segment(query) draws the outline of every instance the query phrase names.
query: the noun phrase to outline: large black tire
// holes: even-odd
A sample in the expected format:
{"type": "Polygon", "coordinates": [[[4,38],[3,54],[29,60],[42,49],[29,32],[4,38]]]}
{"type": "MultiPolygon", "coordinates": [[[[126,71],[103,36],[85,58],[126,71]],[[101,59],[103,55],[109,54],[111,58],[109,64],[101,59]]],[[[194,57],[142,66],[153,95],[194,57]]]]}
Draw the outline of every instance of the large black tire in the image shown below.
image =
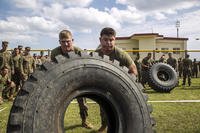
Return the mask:
{"type": "Polygon", "coordinates": [[[152,131],[153,119],[149,116],[152,110],[151,106],[147,106],[147,100],[140,90],[138,83],[135,82],[135,77],[128,74],[128,69],[120,67],[118,61],[111,62],[108,57],[109,56],[99,57],[96,52],[90,55],[84,53],[80,53],[77,55],[73,53],[68,53],[70,54],[66,57],[60,55],[56,57],[57,63],[53,62],[44,64],[44,71],[36,71],[28,80],[20,91],[13,104],[8,121],[7,130],[8,133],[16,132],[25,133],[57,133],[64,132],[64,117],[66,109],[72,100],[77,97],[87,97],[99,103],[103,107],[108,118],[108,132],[119,133],[151,133],[152,131]]]}
{"type": "Polygon", "coordinates": [[[148,83],[151,88],[158,92],[169,92],[174,89],[177,85],[178,81],[178,77],[176,72],[173,67],[172,67],[169,65],[165,63],[157,63],[153,65],[149,71],[149,79],[148,83]]]}

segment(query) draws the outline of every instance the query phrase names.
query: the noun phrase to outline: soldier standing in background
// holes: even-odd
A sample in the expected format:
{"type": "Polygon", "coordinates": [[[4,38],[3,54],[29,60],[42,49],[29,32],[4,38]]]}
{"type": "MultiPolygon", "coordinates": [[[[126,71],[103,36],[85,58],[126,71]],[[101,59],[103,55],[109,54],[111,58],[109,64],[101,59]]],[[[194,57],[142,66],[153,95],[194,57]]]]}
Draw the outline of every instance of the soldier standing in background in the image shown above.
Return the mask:
{"type": "Polygon", "coordinates": [[[198,71],[198,64],[196,60],[196,59],[193,60],[192,71],[192,75],[194,78],[194,75],[197,79],[198,71]]]}
{"type": "Polygon", "coordinates": [[[46,58],[44,55],[44,51],[40,51],[40,58],[42,65],[45,61],[46,62],[47,59],[46,58]]]}
{"type": "Polygon", "coordinates": [[[12,59],[11,54],[8,50],[7,52],[8,44],[8,42],[6,41],[2,41],[2,49],[0,51],[0,69],[1,69],[5,66],[8,68],[10,80],[11,78],[11,73],[14,73],[13,63],[11,57],[12,59]]]}
{"type": "Polygon", "coordinates": [[[13,80],[16,85],[16,92],[18,92],[21,87],[22,83],[22,74],[20,68],[20,64],[22,56],[20,55],[19,50],[18,48],[14,48],[12,60],[14,68],[14,72],[12,76],[12,82],[13,80]]]}
{"type": "Polygon", "coordinates": [[[35,70],[36,68],[36,64],[34,59],[33,56],[30,55],[30,52],[31,48],[29,47],[25,47],[24,55],[22,56],[20,64],[20,68],[23,78],[23,85],[24,83],[28,78],[35,70]]]}
{"type": "Polygon", "coordinates": [[[181,78],[182,77],[183,69],[183,64],[181,56],[178,60],[178,69],[179,77],[181,78]]]}
{"type": "Polygon", "coordinates": [[[187,53],[186,58],[183,59],[183,81],[182,85],[185,86],[186,80],[187,77],[188,79],[188,85],[190,86],[191,85],[191,81],[192,67],[192,61],[193,60],[189,59],[189,55],[187,53]]]}
{"type": "Polygon", "coordinates": [[[167,64],[171,65],[177,72],[177,60],[176,59],[172,57],[172,53],[168,53],[168,57],[169,56],[167,60],[167,64]]]}
{"type": "Polygon", "coordinates": [[[152,54],[150,53],[148,53],[146,57],[143,59],[141,64],[142,68],[142,82],[141,82],[145,89],[145,85],[148,81],[149,70],[152,65],[153,65],[154,61],[154,60],[150,58],[152,58],[152,54]]]}
{"type": "MultiPolygon", "coordinates": [[[[59,34],[59,40],[60,46],[59,46],[55,48],[51,51],[51,59],[52,61],[56,61],[56,58],[54,58],[58,55],[67,55],[69,51],[70,52],[75,52],[76,54],[81,51],[81,49],[73,45],[73,41],[72,34],[69,30],[62,30],[59,34]]],[[[86,104],[86,100],[87,99],[79,97],[81,98],[77,98],[77,99],[79,106],[80,110],[80,114],[82,121],[82,126],[86,128],[91,129],[92,127],[92,125],[86,121],[86,120],[88,116],[88,108],[86,104]]]]}
{"type": "Polygon", "coordinates": [[[23,55],[23,46],[22,45],[18,45],[19,53],[22,57],[23,55]]]}
{"type": "Polygon", "coordinates": [[[166,59],[165,58],[165,54],[163,54],[158,61],[159,62],[163,63],[167,63],[166,59]]]}

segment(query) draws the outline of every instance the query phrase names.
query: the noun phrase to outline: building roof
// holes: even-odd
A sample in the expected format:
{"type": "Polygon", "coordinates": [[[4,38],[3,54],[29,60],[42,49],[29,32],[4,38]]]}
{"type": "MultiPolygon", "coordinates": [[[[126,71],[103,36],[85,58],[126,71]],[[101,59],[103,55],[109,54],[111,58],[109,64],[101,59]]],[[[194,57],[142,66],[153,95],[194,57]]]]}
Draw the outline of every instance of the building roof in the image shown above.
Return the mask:
{"type": "Polygon", "coordinates": [[[116,40],[125,40],[133,38],[134,40],[134,38],[143,37],[158,37],[158,39],[162,39],[173,40],[188,40],[188,38],[184,38],[170,37],[164,37],[163,35],[159,35],[159,33],[136,33],[138,34],[134,34],[128,37],[116,37],[116,40]]]}

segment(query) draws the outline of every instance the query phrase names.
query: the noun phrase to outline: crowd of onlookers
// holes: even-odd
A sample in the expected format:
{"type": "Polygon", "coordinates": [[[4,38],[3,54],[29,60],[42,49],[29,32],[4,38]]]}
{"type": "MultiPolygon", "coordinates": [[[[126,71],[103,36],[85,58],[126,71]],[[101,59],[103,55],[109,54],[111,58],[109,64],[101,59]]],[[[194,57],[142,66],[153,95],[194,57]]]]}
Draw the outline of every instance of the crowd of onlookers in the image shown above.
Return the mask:
{"type": "MultiPolygon", "coordinates": [[[[29,47],[25,47],[24,50],[22,45],[19,45],[12,51],[11,52],[7,50],[8,46],[9,43],[7,41],[3,41],[2,44],[2,48],[0,51],[0,91],[2,92],[2,96],[0,96],[0,104],[2,103],[4,99],[11,101],[13,100],[14,95],[16,95],[19,90],[23,85],[24,83],[28,78],[35,70],[36,69],[40,69],[42,64],[47,61],[51,61],[49,55],[44,55],[44,51],[40,51],[40,53],[38,56],[36,53],[30,54],[31,48],[29,47]]],[[[149,69],[153,64],[157,62],[161,62],[166,63],[170,65],[175,69],[177,73],[180,78],[183,77],[183,84],[181,85],[185,85],[186,81],[186,78],[188,78],[188,84],[190,87],[191,83],[191,77],[198,77],[198,73],[200,70],[200,62],[198,62],[195,58],[193,61],[190,59],[188,54],[184,59],[182,58],[177,59],[173,57],[172,53],[168,53],[168,58],[164,53],[160,58],[160,59],[156,61],[152,59],[152,54],[148,53],[146,57],[141,60],[140,59],[140,55],[138,54],[134,61],[137,67],[138,73],[138,81],[142,83],[144,87],[147,82],[148,78],[146,78],[149,69]]]]}
{"type": "Polygon", "coordinates": [[[9,101],[13,101],[14,97],[18,92],[28,78],[36,69],[40,69],[40,66],[46,61],[50,61],[50,59],[48,55],[45,55],[44,57],[44,51],[40,51],[40,55],[35,54],[35,52],[32,56],[30,52],[31,50],[31,48],[29,47],[25,47],[24,50],[22,45],[18,45],[13,51],[8,51],[8,48],[9,42],[5,41],[2,41],[2,49],[0,49],[0,91],[2,92],[2,96],[0,96],[0,104],[4,102],[3,101],[7,100],[9,101]]]}
{"type": "Polygon", "coordinates": [[[140,61],[140,57],[139,53],[134,61],[137,67],[138,72],[138,76],[139,80],[143,85],[144,87],[147,82],[148,82],[148,78],[147,77],[149,69],[154,63],[159,62],[166,63],[173,67],[177,73],[179,77],[179,78],[183,78],[183,82],[182,85],[185,86],[186,84],[186,79],[187,79],[189,87],[191,84],[191,77],[198,77],[198,73],[200,70],[200,62],[198,62],[195,58],[193,61],[189,58],[189,54],[186,55],[185,58],[180,58],[178,59],[174,58],[172,53],[168,53],[168,57],[164,54],[157,60],[153,60],[152,58],[152,54],[150,53],[148,53],[146,57],[140,61]]]}

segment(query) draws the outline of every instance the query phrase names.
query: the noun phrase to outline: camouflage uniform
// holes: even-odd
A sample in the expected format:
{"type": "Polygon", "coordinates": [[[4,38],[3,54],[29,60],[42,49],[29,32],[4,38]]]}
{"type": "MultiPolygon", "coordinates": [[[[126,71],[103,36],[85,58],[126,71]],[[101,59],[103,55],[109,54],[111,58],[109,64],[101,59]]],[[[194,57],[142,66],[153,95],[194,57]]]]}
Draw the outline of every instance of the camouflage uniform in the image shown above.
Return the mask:
{"type": "Polygon", "coordinates": [[[171,57],[167,59],[167,64],[171,65],[176,71],[177,69],[177,60],[175,58],[171,57]]]}
{"type": "MultiPolygon", "coordinates": [[[[0,70],[5,66],[8,68],[9,72],[9,76],[11,79],[11,72],[12,74],[14,70],[13,65],[11,54],[8,50],[7,52],[7,49],[3,50],[5,49],[1,49],[0,52],[0,70]]],[[[2,42],[2,48],[4,44],[5,45],[6,45],[7,48],[8,42],[2,42]]]]}
{"type": "Polygon", "coordinates": [[[165,60],[165,55],[162,55],[158,61],[159,62],[163,63],[167,63],[166,58],[165,60]]]}
{"type": "Polygon", "coordinates": [[[26,53],[28,54],[24,54],[21,59],[20,62],[20,70],[22,74],[23,78],[23,82],[25,82],[28,78],[34,71],[36,68],[36,64],[34,59],[33,56],[30,55],[30,53],[26,53]]]}
{"type": "MultiPolygon", "coordinates": [[[[109,56],[111,61],[115,60],[119,61],[121,67],[122,66],[127,66],[125,67],[129,68],[129,66],[133,64],[133,61],[129,55],[125,52],[116,46],[114,46],[114,48],[112,52],[107,56],[109,56]]],[[[107,121],[106,117],[107,118],[105,113],[102,107],[100,105],[100,109],[101,121],[102,127],[107,125],[107,121]]],[[[101,50],[101,47],[100,47],[94,52],[98,52],[100,56],[103,56],[103,54],[101,50]]]]}
{"type": "Polygon", "coordinates": [[[12,59],[13,61],[14,70],[14,74],[12,75],[12,79],[16,85],[16,92],[18,92],[20,87],[21,87],[22,83],[22,74],[20,68],[21,58],[22,58],[20,54],[16,55],[13,55],[12,59]]]}
{"type": "Polygon", "coordinates": [[[195,58],[192,65],[192,75],[194,78],[194,75],[197,79],[198,71],[198,64],[195,58]]]}
{"type": "Polygon", "coordinates": [[[178,61],[178,69],[179,77],[182,77],[183,69],[183,63],[181,58],[179,58],[178,61]]]}
{"type": "MultiPolygon", "coordinates": [[[[1,87],[0,85],[2,92],[2,98],[5,99],[13,100],[14,90],[15,92],[15,86],[14,82],[11,81],[9,77],[8,73],[4,75],[2,74],[0,74],[0,81],[1,87]]],[[[2,71],[5,69],[3,68],[0,70],[2,71]]]]}
{"type": "MultiPolygon", "coordinates": [[[[82,121],[85,121],[88,115],[88,108],[86,104],[86,98],[80,98],[82,97],[78,98],[77,99],[79,105],[80,113],[80,114],[82,121]]],[[[63,53],[61,47],[59,46],[57,47],[51,51],[51,60],[55,62],[56,60],[56,58],[55,57],[59,55],[63,55],[66,56],[67,54],[68,53],[63,53]]],[[[74,50],[74,51],[76,54],[81,51],[82,51],[81,49],[75,46],[73,46],[74,50]]]]}
{"type": "MultiPolygon", "coordinates": [[[[150,58],[152,57],[147,57],[149,56],[145,57],[142,61],[142,81],[141,82],[143,86],[148,82],[148,80],[149,70],[153,63],[154,63],[153,59],[150,58]]],[[[148,55],[151,55],[151,53],[148,53],[148,55]]]]}
{"type": "Polygon", "coordinates": [[[186,78],[188,78],[188,84],[190,87],[191,83],[191,79],[192,67],[192,60],[188,58],[190,57],[185,57],[187,58],[183,59],[183,84],[181,85],[185,85],[186,81],[186,78]]]}

